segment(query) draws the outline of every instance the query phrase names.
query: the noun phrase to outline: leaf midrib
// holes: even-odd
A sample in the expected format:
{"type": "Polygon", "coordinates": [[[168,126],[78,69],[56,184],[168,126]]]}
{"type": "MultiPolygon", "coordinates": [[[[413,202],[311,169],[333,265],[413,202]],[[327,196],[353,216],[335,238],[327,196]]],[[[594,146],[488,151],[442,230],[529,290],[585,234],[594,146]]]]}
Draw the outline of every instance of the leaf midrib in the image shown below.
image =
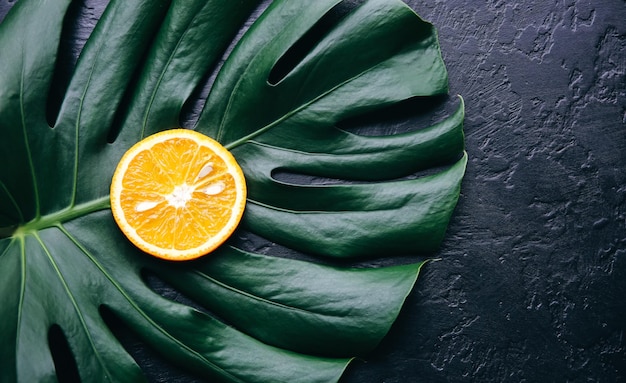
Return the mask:
{"type": "MultiPolygon", "coordinates": [[[[318,102],[342,87],[363,76],[383,63],[382,62],[366,70],[365,70],[341,82],[308,101],[284,114],[279,118],[272,122],[260,128],[255,131],[232,142],[224,145],[229,151],[249,141],[271,129],[311,106],[318,102]]],[[[229,101],[229,105],[228,109],[230,109],[230,99],[229,101]]]]}
{"type": "MultiPolygon", "coordinates": [[[[0,228],[0,238],[6,237],[19,237],[29,233],[35,233],[40,230],[57,225],[93,212],[110,208],[109,195],[79,205],[75,204],[77,194],[79,159],[79,135],[84,99],[91,83],[91,79],[95,69],[96,62],[102,48],[102,43],[98,48],[96,57],[90,69],[88,79],[81,96],[75,126],[75,146],[72,189],[70,207],[45,215],[41,215],[41,203],[39,195],[39,188],[32,153],[30,146],[26,121],[26,112],[24,104],[24,63],[21,68],[19,100],[20,108],[20,115],[25,148],[33,186],[35,207],[35,218],[28,222],[14,227],[0,228]]],[[[0,185],[4,189],[20,215],[20,222],[24,220],[23,213],[13,197],[4,184],[0,181],[0,185]]],[[[24,49],[22,45],[22,56],[24,56],[24,49]]]]}
{"type": "Polygon", "coordinates": [[[13,237],[34,233],[43,229],[59,225],[70,220],[84,216],[94,212],[110,208],[110,199],[108,195],[85,203],[72,206],[43,216],[39,216],[25,224],[18,226],[12,234],[13,237]]]}
{"type": "MultiPolygon", "coordinates": [[[[388,61],[394,55],[392,55],[365,69],[351,77],[344,80],[324,91],[317,96],[297,107],[285,113],[281,117],[249,134],[224,145],[229,151],[251,140],[285,121],[326,97],[342,87],[347,85],[359,78],[371,72],[388,61]]],[[[243,82],[245,75],[256,60],[260,51],[250,61],[236,83],[230,96],[224,113],[220,123],[216,137],[220,141],[224,125],[226,124],[226,119],[232,106],[234,98],[241,83],[243,82]]]]}

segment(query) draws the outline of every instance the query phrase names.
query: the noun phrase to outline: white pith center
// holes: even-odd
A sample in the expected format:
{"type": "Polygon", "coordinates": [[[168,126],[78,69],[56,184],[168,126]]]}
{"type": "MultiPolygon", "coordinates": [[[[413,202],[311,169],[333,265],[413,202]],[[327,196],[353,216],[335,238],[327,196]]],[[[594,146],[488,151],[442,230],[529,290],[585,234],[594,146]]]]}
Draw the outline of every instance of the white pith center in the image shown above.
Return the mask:
{"type": "Polygon", "coordinates": [[[183,185],[176,186],[171,194],[164,196],[170,205],[176,208],[181,208],[185,207],[188,201],[192,199],[192,195],[194,191],[194,188],[186,184],[181,184],[183,185]]]}

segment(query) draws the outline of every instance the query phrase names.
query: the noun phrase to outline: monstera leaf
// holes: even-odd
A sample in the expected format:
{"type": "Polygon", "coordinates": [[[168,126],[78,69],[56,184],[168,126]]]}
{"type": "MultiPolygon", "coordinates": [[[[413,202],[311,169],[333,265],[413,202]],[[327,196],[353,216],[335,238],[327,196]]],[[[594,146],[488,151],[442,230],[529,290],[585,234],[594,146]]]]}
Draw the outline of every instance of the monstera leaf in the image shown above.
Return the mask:
{"type": "Polygon", "coordinates": [[[432,254],[440,243],[457,200],[466,162],[463,152],[463,104],[441,122],[425,128],[390,135],[366,135],[340,128],[343,122],[409,99],[419,102],[447,93],[447,75],[440,55],[435,29],[399,0],[373,0],[358,2],[293,0],[273,1],[231,50],[230,45],[258,4],[249,0],[111,1],[85,44],[65,91],[51,88],[59,68],[60,42],[71,1],[19,0],[0,26],[0,323],[0,382],[56,381],[60,358],[48,343],[64,342],[76,374],[85,381],[142,381],[142,370],[118,341],[109,318],[114,318],[162,356],[199,376],[226,382],[337,382],[351,359],[371,351],[391,327],[423,263],[407,262],[393,266],[374,261],[366,268],[344,260],[432,254]],[[247,209],[237,238],[199,261],[177,264],[156,260],[132,247],[115,225],[109,209],[108,188],[117,161],[133,143],[154,132],[178,126],[182,109],[204,83],[211,84],[209,94],[198,102],[201,112],[191,127],[219,140],[233,152],[245,172],[249,190],[247,209]],[[157,293],[150,281],[159,279],[189,298],[190,305],[174,301],[157,293]],[[266,240],[273,246],[247,249],[245,235],[266,240]],[[276,256],[277,249],[287,249],[300,257],[276,256]]]}

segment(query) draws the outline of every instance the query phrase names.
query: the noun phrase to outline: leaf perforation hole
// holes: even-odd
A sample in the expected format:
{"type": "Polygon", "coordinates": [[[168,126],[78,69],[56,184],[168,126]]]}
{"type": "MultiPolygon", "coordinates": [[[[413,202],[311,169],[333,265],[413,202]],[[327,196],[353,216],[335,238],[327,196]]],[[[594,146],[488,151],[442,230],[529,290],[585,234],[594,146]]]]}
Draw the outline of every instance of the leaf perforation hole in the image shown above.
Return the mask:
{"type": "Polygon", "coordinates": [[[349,14],[356,8],[364,2],[364,0],[344,0],[333,7],[323,16],[302,36],[283,54],[275,64],[269,74],[267,80],[269,84],[274,86],[281,82],[316,45],[322,40],[325,35],[337,25],[349,14]]]}
{"type": "Polygon", "coordinates": [[[198,82],[190,95],[184,102],[182,106],[179,118],[179,126],[184,127],[191,128],[195,126],[201,114],[209,94],[217,76],[223,65],[243,36],[249,29],[253,23],[267,8],[272,2],[263,1],[259,4],[255,8],[239,30],[231,40],[229,45],[225,48],[220,59],[213,63],[209,63],[208,68],[203,77],[198,82]]]}
{"type": "Polygon", "coordinates": [[[440,158],[435,158],[431,161],[427,163],[428,166],[421,167],[412,172],[404,177],[398,178],[398,180],[412,180],[424,178],[436,175],[448,171],[452,167],[459,161],[461,160],[464,155],[464,152],[460,151],[453,155],[447,156],[443,156],[440,158]]]}
{"type": "MultiPolygon", "coordinates": [[[[158,272],[147,269],[141,269],[141,275],[142,279],[153,292],[170,301],[190,307],[201,313],[214,318],[230,326],[230,324],[214,312],[183,292],[176,286],[159,276],[158,272]]],[[[172,269],[183,268],[188,269],[186,265],[177,265],[173,264],[168,269],[172,269]]]]}
{"type": "MultiPolygon", "coordinates": [[[[158,29],[156,29],[150,38],[146,39],[143,50],[136,52],[136,59],[139,64],[135,67],[129,82],[126,85],[124,92],[120,101],[116,106],[112,121],[108,131],[107,138],[107,143],[114,143],[123,128],[125,119],[129,113],[136,90],[144,68],[143,64],[147,62],[149,56],[150,50],[158,36],[158,29]]],[[[166,16],[167,12],[162,12],[160,16],[159,25],[166,16]]],[[[172,4],[168,0],[163,6],[169,8],[172,4]]],[[[162,128],[172,128],[172,126],[166,126],[162,128]]]]}
{"type": "MultiPolygon", "coordinates": [[[[456,153],[447,153],[436,158],[433,158],[427,162],[416,163],[413,169],[408,168],[403,174],[399,175],[388,172],[383,175],[374,175],[368,172],[351,171],[343,178],[334,178],[294,171],[282,168],[274,169],[271,174],[272,179],[285,185],[307,187],[328,187],[344,185],[362,185],[418,179],[432,176],[446,171],[459,161],[464,155],[463,150],[456,153]]],[[[340,157],[336,161],[341,162],[340,157]]]]}
{"type": "Polygon", "coordinates": [[[102,15],[109,1],[82,0],[84,1],[73,1],[69,6],[64,18],[60,41],[58,49],[54,72],[48,93],[46,108],[46,118],[48,125],[52,127],[55,125],[62,103],[81,52],[89,37],[94,29],[97,22],[102,15]]]}
{"type": "Polygon", "coordinates": [[[66,337],[62,329],[59,325],[55,324],[48,329],[48,342],[57,377],[59,383],[72,383],[81,381],[76,362],[66,337]]]}
{"type": "Polygon", "coordinates": [[[291,185],[312,186],[322,186],[346,184],[353,183],[351,180],[327,177],[317,175],[302,173],[284,168],[279,168],[272,171],[271,178],[279,182],[291,185]]]}
{"type": "MultiPolygon", "coordinates": [[[[100,305],[99,312],[101,317],[109,329],[118,340],[124,349],[135,361],[139,366],[147,380],[151,382],[177,381],[193,383],[200,383],[206,381],[195,376],[173,364],[167,359],[150,347],[130,328],[126,324],[114,311],[105,305],[100,305]]],[[[167,350],[162,351],[167,353],[167,350]]]]}
{"type": "Polygon", "coordinates": [[[336,128],[355,134],[365,136],[384,136],[404,133],[429,127],[451,115],[458,106],[458,98],[445,95],[438,95],[425,97],[414,97],[392,105],[373,110],[343,119],[336,124],[336,128]]]}
{"type": "Polygon", "coordinates": [[[6,2],[0,1],[0,23],[2,22],[11,8],[15,5],[16,1],[17,0],[7,0],[6,2]]]}
{"type": "Polygon", "coordinates": [[[18,227],[17,225],[13,225],[9,226],[4,226],[0,227],[0,239],[11,237],[14,234],[18,227]]]}
{"type": "Polygon", "coordinates": [[[319,257],[315,257],[295,250],[280,244],[274,243],[254,233],[241,229],[239,229],[233,239],[233,246],[247,252],[268,256],[305,261],[307,262],[327,265],[334,264],[332,260],[319,257]]]}
{"type": "Polygon", "coordinates": [[[449,168],[463,157],[463,152],[459,152],[452,156],[442,157],[423,164],[417,164],[416,168],[402,176],[392,177],[365,178],[365,174],[360,174],[364,177],[359,178],[359,174],[353,173],[350,177],[340,178],[334,178],[297,172],[281,168],[276,170],[271,173],[272,178],[276,181],[287,185],[309,187],[322,186],[353,185],[359,185],[374,184],[384,182],[408,180],[412,180],[431,176],[443,172],[449,168]]]}
{"type": "Polygon", "coordinates": [[[215,81],[216,76],[224,61],[222,58],[220,61],[209,66],[209,68],[201,80],[196,85],[191,94],[183,104],[180,111],[178,123],[180,127],[188,128],[192,128],[196,125],[211,89],[215,81]]]}
{"type": "Polygon", "coordinates": [[[296,260],[328,266],[346,268],[373,268],[407,264],[411,264],[424,261],[433,258],[424,255],[406,254],[390,255],[380,258],[343,258],[323,257],[313,256],[270,241],[263,237],[251,232],[243,230],[238,230],[234,243],[235,247],[247,252],[268,256],[296,260]]]}

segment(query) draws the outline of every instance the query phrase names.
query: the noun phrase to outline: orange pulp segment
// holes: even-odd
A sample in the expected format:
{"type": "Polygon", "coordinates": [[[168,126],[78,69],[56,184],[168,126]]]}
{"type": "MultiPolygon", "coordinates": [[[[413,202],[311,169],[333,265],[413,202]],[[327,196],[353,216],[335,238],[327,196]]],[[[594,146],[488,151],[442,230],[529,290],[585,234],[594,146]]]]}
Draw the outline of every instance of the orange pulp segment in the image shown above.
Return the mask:
{"type": "Polygon", "coordinates": [[[232,234],[241,219],[246,204],[246,186],[243,172],[230,152],[216,141],[200,133],[185,129],[173,129],[151,135],[136,144],[127,151],[120,161],[113,176],[110,193],[111,207],[115,221],[131,242],[144,251],[157,257],[170,260],[187,260],[197,258],[214,250],[232,234]]]}

